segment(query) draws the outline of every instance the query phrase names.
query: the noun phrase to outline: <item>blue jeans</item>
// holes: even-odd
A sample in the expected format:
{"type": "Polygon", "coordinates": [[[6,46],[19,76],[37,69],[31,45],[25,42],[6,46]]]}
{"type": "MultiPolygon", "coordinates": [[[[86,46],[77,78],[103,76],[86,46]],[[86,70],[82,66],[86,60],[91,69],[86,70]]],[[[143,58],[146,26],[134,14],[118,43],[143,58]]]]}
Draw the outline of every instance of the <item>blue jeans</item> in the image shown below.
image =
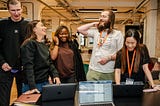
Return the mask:
{"type": "MultiPolygon", "coordinates": [[[[37,82],[36,87],[41,93],[42,91],[42,86],[49,84],[48,82],[41,82],[43,83],[38,83],[37,82]]],[[[28,84],[24,84],[23,82],[22,87],[22,93],[26,92],[26,91],[30,90],[29,85],[28,84]]]]}

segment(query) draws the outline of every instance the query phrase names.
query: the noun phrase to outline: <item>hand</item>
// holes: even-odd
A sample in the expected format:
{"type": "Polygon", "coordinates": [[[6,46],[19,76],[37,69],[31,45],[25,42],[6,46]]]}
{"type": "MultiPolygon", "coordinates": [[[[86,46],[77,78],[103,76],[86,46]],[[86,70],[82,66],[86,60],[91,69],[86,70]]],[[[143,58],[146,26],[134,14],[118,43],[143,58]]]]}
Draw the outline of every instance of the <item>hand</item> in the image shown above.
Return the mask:
{"type": "Polygon", "coordinates": [[[102,65],[103,65],[110,61],[111,60],[108,56],[107,58],[102,58],[97,62],[100,63],[102,65]]]}
{"type": "Polygon", "coordinates": [[[59,40],[56,35],[55,37],[54,35],[53,40],[54,44],[58,46],[59,44],[59,40]]]}
{"type": "Polygon", "coordinates": [[[5,71],[10,71],[12,69],[9,65],[8,63],[4,63],[2,66],[2,69],[5,71]]]}
{"type": "Polygon", "coordinates": [[[61,83],[59,77],[55,77],[53,80],[54,83],[59,84],[61,83]]]}
{"type": "Polygon", "coordinates": [[[52,79],[50,76],[48,79],[49,84],[53,84],[52,79]]]}
{"type": "Polygon", "coordinates": [[[160,86],[158,85],[153,86],[155,87],[151,87],[156,90],[160,90],[160,86]]]}
{"type": "Polygon", "coordinates": [[[98,26],[99,22],[93,22],[93,26],[96,27],[98,26]]]}
{"type": "Polygon", "coordinates": [[[40,91],[39,90],[35,88],[36,89],[29,90],[22,94],[29,94],[40,93],[40,91]]]}

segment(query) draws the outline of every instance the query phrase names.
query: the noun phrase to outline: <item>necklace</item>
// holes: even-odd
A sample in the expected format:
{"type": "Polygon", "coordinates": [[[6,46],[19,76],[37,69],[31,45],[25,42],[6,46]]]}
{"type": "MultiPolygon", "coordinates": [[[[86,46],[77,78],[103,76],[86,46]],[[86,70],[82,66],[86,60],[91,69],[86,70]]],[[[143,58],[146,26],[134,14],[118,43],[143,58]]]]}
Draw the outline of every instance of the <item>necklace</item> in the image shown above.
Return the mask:
{"type": "Polygon", "coordinates": [[[98,41],[98,46],[101,47],[104,43],[106,40],[108,36],[108,35],[107,31],[105,36],[102,36],[102,32],[104,31],[101,31],[100,34],[98,41]]]}

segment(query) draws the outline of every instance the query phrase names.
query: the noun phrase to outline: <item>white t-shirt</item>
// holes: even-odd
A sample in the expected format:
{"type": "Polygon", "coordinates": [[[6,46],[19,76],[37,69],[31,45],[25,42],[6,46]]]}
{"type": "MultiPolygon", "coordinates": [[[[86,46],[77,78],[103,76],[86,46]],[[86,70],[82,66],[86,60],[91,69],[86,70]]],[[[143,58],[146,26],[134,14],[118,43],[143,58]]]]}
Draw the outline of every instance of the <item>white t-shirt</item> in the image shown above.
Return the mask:
{"type": "Polygon", "coordinates": [[[100,59],[114,54],[119,50],[122,48],[124,40],[124,38],[121,32],[122,31],[114,30],[108,35],[108,36],[104,42],[102,46],[99,47],[98,44],[98,40],[100,36],[100,32],[99,34],[98,30],[88,30],[88,37],[92,37],[94,38],[93,47],[92,54],[89,66],[89,68],[98,72],[106,73],[110,73],[114,71],[114,67],[115,61],[110,61],[107,63],[103,65],[102,65],[99,63],[98,62],[100,59]]]}

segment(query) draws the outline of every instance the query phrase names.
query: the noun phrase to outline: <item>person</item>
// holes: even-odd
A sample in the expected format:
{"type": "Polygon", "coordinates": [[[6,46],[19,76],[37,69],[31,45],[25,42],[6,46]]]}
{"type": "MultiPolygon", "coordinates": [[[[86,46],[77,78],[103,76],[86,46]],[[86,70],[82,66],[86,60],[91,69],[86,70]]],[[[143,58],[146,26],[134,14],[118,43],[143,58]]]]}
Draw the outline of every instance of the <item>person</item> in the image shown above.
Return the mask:
{"type": "Polygon", "coordinates": [[[148,50],[145,44],[140,44],[140,39],[138,31],[135,29],[129,29],[126,33],[125,35],[124,42],[122,49],[117,52],[117,55],[115,65],[115,80],[116,84],[120,84],[120,82],[126,82],[126,84],[133,84],[135,80],[136,81],[141,81],[145,83],[145,74],[148,79],[152,88],[159,89],[160,91],[160,88],[154,84],[152,76],[150,71],[148,67],[149,61],[150,63],[150,58],[148,50]]]}
{"type": "Polygon", "coordinates": [[[28,23],[26,28],[27,36],[25,40],[21,46],[20,52],[21,54],[21,59],[23,68],[24,76],[25,76],[23,85],[22,86],[22,91],[24,94],[41,93],[42,91],[42,86],[48,84],[49,84],[48,80],[50,76],[56,84],[60,84],[60,81],[58,73],[55,67],[52,62],[50,57],[49,48],[46,44],[44,39],[46,35],[46,28],[41,21],[37,20],[34,20],[28,23]]]}
{"type": "Polygon", "coordinates": [[[99,19],[99,22],[94,22],[83,25],[77,28],[77,31],[85,36],[92,37],[94,38],[93,47],[92,53],[89,65],[89,70],[87,74],[87,80],[110,80],[114,81],[114,67],[116,55],[116,53],[123,45],[123,36],[121,32],[122,31],[116,30],[114,28],[115,15],[112,10],[106,10],[102,12],[99,19]],[[96,27],[95,29],[89,30],[92,27],[96,27]]]}
{"type": "Polygon", "coordinates": [[[86,80],[86,76],[84,70],[82,59],[80,53],[78,49],[78,44],[76,40],[77,39],[71,39],[71,36],[69,30],[66,26],[59,26],[55,32],[53,39],[54,46],[51,47],[51,57],[53,61],[54,59],[55,65],[59,73],[60,77],[62,83],[74,83],[80,81],[84,81],[86,80]]]}
{"type": "Polygon", "coordinates": [[[24,32],[25,27],[28,22],[28,20],[24,19],[22,16],[22,6],[20,1],[18,0],[8,0],[7,3],[8,11],[10,14],[11,15],[7,18],[1,19],[0,24],[0,106],[5,106],[9,105],[11,90],[13,80],[14,76],[16,80],[17,92],[18,96],[22,95],[21,94],[22,88],[22,77],[21,72],[20,55],[20,46],[24,39],[25,35],[25,30],[24,32]]]}

